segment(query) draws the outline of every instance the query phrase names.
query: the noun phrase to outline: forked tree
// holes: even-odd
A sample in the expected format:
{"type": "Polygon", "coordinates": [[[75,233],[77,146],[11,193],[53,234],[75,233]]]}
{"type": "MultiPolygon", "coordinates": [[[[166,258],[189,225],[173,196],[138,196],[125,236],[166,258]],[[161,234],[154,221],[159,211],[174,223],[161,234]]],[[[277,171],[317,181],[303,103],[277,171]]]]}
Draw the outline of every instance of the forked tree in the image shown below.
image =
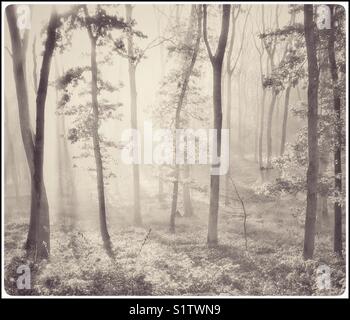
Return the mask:
{"type": "MultiPolygon", "coordinates": [[[[221,153],[221,141],[222,119],[222,90],[221,86],[222,72],[222,67],[228,35],[230,20],[230,5],[224,4],[222,8],[221,29],[217,48],[214,55],[209,44],[207,28],[207,5],[203,5],[203,36],[204,40],[212,67],[213,73],[213,102],[214,124],[214,128],[217,132],[216,138],[217,138],[216,144],[217,150],[212,152],[217,154],[220,159],[221,153]]],[[[210,204],[209,213],[208,234],[207,239],[208,245],[216,245],[218,241],[218,219],[219,201],[220,179],[220,175],[211,175],[210,180],[210,204]]]]}

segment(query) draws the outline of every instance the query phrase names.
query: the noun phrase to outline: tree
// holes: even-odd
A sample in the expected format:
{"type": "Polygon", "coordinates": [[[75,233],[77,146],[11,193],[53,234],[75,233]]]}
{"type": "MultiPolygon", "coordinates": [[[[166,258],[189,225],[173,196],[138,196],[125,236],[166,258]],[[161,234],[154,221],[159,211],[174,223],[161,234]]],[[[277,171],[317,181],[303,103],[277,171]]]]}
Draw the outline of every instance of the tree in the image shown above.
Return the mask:
{"type": "MultiPolygon", "coordinates": [[[[232,93],[232,75],[234,71],[236,63],[232,68],[231,66],[232,62],[231,61],[236,32],[236,23],[241,10],[240,4],[238,7],[232,6],[231,13],[231,24],[232,26],[231,31],[231,35],[227,54],[226,59],[226,102],[227,106],[226,109],[227,113],[226,118],[226,126],[230,131],[231,127],[232,93]]],[[[229,167],[229,171],[225,179],[225,205],[227,206],[229,202],[229,187],[230,183],[229,179],[230,171],[230,165],[229,167]]],[[[229,136],[229,144],[231,147],[231,133],[229,136]]],[[[238,53],[237,60],[240,55],[238,53]]]]}
{"type": "Polygon", "coordinates": [[[105,247],[108,251],[111,247],[110,238],[107,227],[106,214],[103,168],[101,154],[100,143],[100,139],[98,131],[99,123],[99,112],[98,95],[97,78],[98,72],[96,52],[97,43],[100,37],[105,36],[107,30],[112,28],[121,29],[126,28],[126,24],[124,22],[113,16],[106,16],[106,12],[97,4],[97,11],[95,16],[90,16],[87,6],[83,5],[84,16],[84,26],[88,32],[91,48],[91,66],[90,64],[92,78],[91,83],[91,101],[93,113],[93,117],[91,130],[96,168],[97,176],[97,184],[99,208],[100,228],[102,239],[105,247]]]}
{"type": "Polygon", "coordinates": [[[33,211],[32,215],[35,216],[35,228],[36,232],[35,247],[35,254],[37,258],[48,258],[50,253],[50,231],[49,216],[48,212],[44,214],[41,208],[44,205],[42,200],[43,178],[44,146],[44,141],[45,107],[50,70],[52,57],[56,43],[56,30],[59,25],[59,18],[55,10],[53,9],[47,29],[47,37],[43,56],[36,101],[36,128],[34,148],[34,172],[33,177],[34,181],[33,185],[34,189],[32,200],[31,210],[33,211]]]}
{"type": "MultiPolygon", "coordinates": [[[[135,76],[137,63],[139,61],[135,55],[134,49],[133,36],[132,32],[128,32],[127,47],[129,74],[130,94],[131,104],[130,102],[131,112],[131,128],[137,130],[138,126],[137,121],[137,101],[136,78],[135,76]]],[[[138,225],[142,225],[142,219],[140,209],[140,180],[139,165],[133,162],[133,177],[134,199],[134,224],[138,226],[138,225]]],[[[126,11],[126,22],[131,24],[132,20],[132,5],[128,4],[125,5],[126,11]]],[[[138,145],[134,145],[133,147],[138,151],[138,145]]],[[[139,154],[135,157],[138,158],[139,154]]]]}
{"type": "MultiPolygon", "coordinates": [[[[162,166],[159,166],[158,185],[158,196],[160,202],[164,199],[164,193],[163,174],[163,170],[162,166]]],[[[161,65],[160,71],[160,75],[161,81],[163,81],[165,70],[164,48],[164,47],[163,43],[161,43],[159,47],[160,61],[160,67],[161,65]]],[[[158,36],[160,39],[161,35],[161,16],[156,5],[153,5],[154,12],[156,21],[157,21],[157,30],[158,36]]]]}
{"type": "Polygon", "coordinates": [[[315,23],[313,19],[313,5],[304,5],[304,28],[308,67],[308,91],[307,95],[308,105],[308,158],[307,181],[307,201],[305,225],[304,244],[304,248],[303,253],[304,259],[310,259],[313,257],[315,236],[315,231],[317,204],[317,194],[318,172],[319,165],[318,144],[318,87],[319,75],[317,55],[317,40],[316,36],[315,23]]]}
{"type": "MultiPolygon", "coordinates": [[[[341,113],[341,104],[338,80],[338,71],[335,50],[335,27],[336,29],[335,9],[335,5],[329,5],[331,14],[330,18],[331,24],[331,29],[329,30],[328,51],[330,68],[332,80],[333,94],[333,104],[336,121],[336,125],[335,130],[336,132],[334,154],[334,165],[335,187],[335,191],[338,196],[342,193],[342,171],[341,162],[342,164],[341,155],[342,140],[341,113]]],[[[341,256],[342,256],[342,210],[340,201],[336,201],[334,204],[334,252],[341,256]]]]}
{"type": "MultiPolygon", "coordinates": [[[[230,5],[224,4],[222,7],[222,15],[221,30],[218,45],[214,56],[209,45],[207,30],[207,5],[203,5],[203,36],[212,67],[213,71],[213,101],[214,123],[214,127],[217,131],[217,142],[216,144],[217,148],[216,153],[220,158],[221,152],[221,140],[222,118],[222,106],[221,87],[222,67],[228,35],[230,19],[230,5]]],[[[209,213],[208,234],[207,241],[209,245],[213,245],[217,244],[218,240],[217,228],[218,220],[220,178],[220,175],[211,175],[210,184],[210,204],[209,213]]]]}
{"type": "Polygon", "coordinates": [[[8,101],[6,95],[5,98],[5,111],[4,109],[5,117],[5,133],[6,137],[5,152],[5,159],[6,164],[5,171],[5,181],[9,180],[7,178],[10,174],[13,185],[15,194],[16,203],[17,202],[18,204],[20,200],[19,197],[19,187],[17,167],[17,160],[15,156],[15,154],[13,142],[13,137],[10,131],[9,124],[8,111],[9,113],[8,106],[8,101]],[[10,171],[9,169],[8,167],[10,167],[10,171]],[[10,172],[7,171],[9,170],[10,172]]]}
{"type": "MultiPolygon", "coordinates": [[[[22,40],[17,25],[17,20],[15,12],[16,7],[12,4],[6,8],[6,13],[11,39],[12,53],[13,67],[13,71],[15,82],[18,106],[21,134],[27,161],[31,177],[31,189],[32,199],[34,200],[35,196],[34,191],[35,190],[33,177],[34,173],[34,141],[32,129],[30,123],[29,105],[28,94],[26,79],[26,52],[28,41],[28,31],[25,32],[22,40]]],[[[32,252],[34,250],[36,242],[36,212],[31,207],[30,214],[29,230],[25,247],[28,253],[32,252]]],[[[48,204],[46,192],[44,184],[43,183],[41,188],[43,195],[40,197],[42,202],[40,209],[41,211],[40,216],[48,216],[48,204]]]]}
{"type": "MultiPolygon", "coordinates": [[[[57,197],[59,202],[60,217],[62,219],[64,231],[67,227],[71,228],[74,226],[76,218],[77,197],[76,190],[76,185],[71,161],[71,157],[69,149],[68,150],[65,117],[64,113],[60,113],[56,112],[57,123],[56,121],[57,142],[58,166],[59,177],[58,178],[58,188],[59,188],[57,197]]],[[[58,64],[56,54],[55,59],[55,72],[56,84],[62,76],[58,64]]],[[[56,110],[59,109],[59,97],[61,93],[56,85],[55,87],[56,105],[56,110]]]]}
{"type": "MultiPolygon", "coordinates": [[[[231,60],[233,51],[233,47],[235,39],[236,29],[236,22],[241,11],[240,5],[238,8],[232,7],[231,18],[231,26],[232,24],[231,32],[231,36],[227,54],[226,61],[226,85],[227,95],[226,100],[227,106],[226,125],[227,129],[231,130],[231,124],[232,96],[232,77],[242,52],[244,42],[246,25],[250,10],[250,6],[248,10],[244,22],[241,41],[239,50],[236,57],[234,61],[231,60]]],[[[230,173],[230,165],[229,170],[226,176],[225,181],[225,205],[228,205],[229,199],[230,173]]],[[[229,136],[229,146],[231,146],[231,133],[229,136]]]]}
{"type": "MultiPolygon", "coordinates": [[[[113,113],[116,109],[116,105],[105,102],[106,99],[97,100],[105,92],[113,92],[118,89],[108,82],[101,79],[97,64],[97,47],[109,44],[112,44],[112,50],[117,50],[118,47],[125,48],[124,43],[118,40],[114,41],[112,33],[113,30],[126,30],[132,26],[126,23],[122,19],[115,15],[109,15],[101,5],[96,5],[93,15],[90,15],[87,5],[73,6],[72,10],[65,15],[65,22],[67,27],[66,34],[76,29],[80,28],[87,31],[90,43],[90,66],[80,67],[70,69],[63,75],[58,83],[59,88],[62,89],[63,94],[59,105],[64,108],[70,101],[71,97],[68,93],[67,87],[71,84],[74,89],[78,84],[79,80],[86,84],[84,73],[89,72],[91,75],[90,90],[84,91],[90,95],[91,102],[79,105],[66,113],[71,114],[78,114],[79,118],[76,123],[76,127],[69,130],[69,138],[73,143],[79,140],[87,141],[92,139],[93,152],[97,178],[97,189],[99,212],[100,231],[104,246],[108,254],[112,255],[111,248],[111,244],[107,226],[106,215],[105,182],[103,161],[101,149],[110,146],[114,147],[113,142],[107,141],[103,138],[99,132],[99,128],[102,120],[113,117],[113,113]]],[[[106,55],[105,61],[109,61],[111,55],[106,55]]]]}
{"type": "Polygon", "coordinates": [[[260,80],[260,76],[257,77],[256,88],[256,114],[255,125],[254,144],[254,161],[258,163],[259,163],[258,159],[259,141],[259,136],[260,116],[260,104],[259,106],[260,101],[259,88],[260,88],[259,84],[260,80]]]}
{"type": "MultiPolygon", "coordinates": [[[[176,107],[175,116],[175,130],[180,129],[181,121],[181,112],[184,105],[191,75],[196,62],[197,56],[198,54],[201,36],[202,14],[200,6],[191,5],[190,20],[187,32],[183,50],[184,69],[182,72],[179,84],[180,84],[180,90],[176,107]],[[197,16],[197,33],[193,47],[191,46],[192,26],[196,16],[197,16]]],[[[173,233],[175,232],[175,220],[177,208],[177,204],[179,183],[179,175],[180,169],[179,164],[175,164],[173,188],[172,202],[170,218],[170,232],[173,233]]],[[[176,142],[173,144],[175,145],[174,149],[176,155],[176,142]]],[[[187,195],[185,195],[185,199],[189,200],[187,195]]]]}
{"type": "Polygon", "coordinates": [[[190,181],[189,183],[190,177],[190,168],[188,164],[186,164],[184,165],[183,176],[183,180],[184,178],[183,185],[183,202],[184,212],[184,216],[187,217],[193,216],[193,209],[191,197],[190,186],[189,187],[190,181]]]}
{"type": "MultiPolygon", "coordinates": [[[[266,168],[269,169],[271,168],[272,144],[272,121],[273,113],[279,91],[272,85],[272,96],[268,111],[267,118],[267,125],[266,129],[267,139],[267,161],[266,168]]],[[[276,50],[277,45],[277,41],[276,36],[272,38],[271,43],[265,40],[263,42],[270,61],[270,68],[271,74],[274,70],[275,66],[275,61],[274,61],[276,50]]],[[[278,5],[276,5],[275,16],[275,23],[277,28],[279,27],[278,22],[278,5]]],[[[262,5],[262,12],[263,30],[264,35],[265,33],[265,26],[264,9],[264,5],[262,5]]]]}
{"type": "Polygon", "coordinates": [[[263,89],[261,105],[260,118],[259,130],[258,147],[258,161],[260,170],[262,170],[264,166],[263,161],[263,141],[264,125],[265,109],[266,93],[266,89],[264,85],[263,61],[263,59],[265,49],[262,38],[260,40],[261,44],[260,49],[256,43],[255,38],[254,36],[253,38],[254,44],[259,56],[259,60],[260,80],[262,89],[263,89]]]}
{"type": "MultiPolygon", "coordinates": [[[[280,149],[275,151],[277,155],[282,156],[285,149],[287,130],[287,124],[291,89],[297,85],[299,80],[303,75],[302,64],[300,67],[300,57],[295,54],[301,42],[299,38],[300,29],[298,24],[295,24],[295,17],[298,10],[297,5],[290,5],[289,11],[290,15],[290,20],[288,25],[282,28],[279,28],[277,15],[276,17],[276,29],[267,33],[263,32],[260,37],[263,39],[268,55],[270,63],[270,74],[264,78],[264,87],[272,89],[272,98],[268,114],[267,135],[267,169],[271,168],[272,142],[272,117],[276,103],[279,104],[280,93],[285,89],[285,94],[283,114],[280,149]],[[282,56],[277,64],[274,62],[275,50],[278,43],[285,44],[284,50],[282,52],[282,56]],[[270,49],[272,45],[274,49],[270,49]]],[[[276,136],[280,134],[276,125],[276,136]]],[[[277,107],[276,118],[278,123],[278,109],[277,107]]]]}
{"type": "MultiPolygon", "coordinates": [[[[284,156],[283,155],[285,149],[287,130],[287,126],[288,114],[289,106],[290,94],[292,87],[296,85],[295,80],[293,83],[293,78],[289,75],[287,82],[287,87],[285,91],[284,108],[283,117],[282,128],[282,132],[280,150],[280,156],[284,156]]],[[[283,63],[288,51],[290,50],[290,48],[292,41],[292,37],[289,37],[288,41],[285,48],[283,55],[283,57],[281,60],[281,64],[283,63]]],[[[292,9],[291,15],[290,26],[293,26],[295,22],[295,18],[296,12],[292,9]]]]}
{"type": "Polygon", "coordinates": [[[84,10],[86,22],[86,28],[89,36],[91,48],[91,57],[90,55],[91,63],[91,74],[92,78],[91,85],[91,100],[93,112],[92,132],[93,144],[96,168],[97,172],[97,180],[98,198],[99,206],[100,228],[101,234],[105,248],[110,248],[110,237],[108,231],[106,219],[105,197],[104,190],[104,182],[102,161],[100,147],[100,140],[98,132],[99,112],[97,93],[98,92],[97,85],[97,74],[98,72],[96,54],[96,50],[98,35],[99,33],[93,34],[92,23],[93,20],[91,19],[86,6],[84,6],[84,10]]]}
{"type": "MultiPolygon", "coordinates": [[[[130,101],[131,127],[134,131],[138,129],[137,116],[137,98],[136,75],[136,69],[139,63],[144,56],[147,50],[157,45],[152,42],[143,50],[135,46],[134,39],[135,33],[138,37],[145,38],[147,37],[141,31],[136,31],[131,28],[135,23],[132,17],[133,6],[129,4],[125,4],[126,16],[126,22],[130,28],[126,29],[127,37],[127,47],[126,49],[122,39],[117,39],[115,49],[120,56],[128,59],[129,80],[130,94],[130,101]]],[[[142,225],[142,218],[140,208],[140,181],[139,164],[134,161],[133,164],[133,178],[134,200],[134,223],[137,227],[142,225]]],[[[136,138],[134,138],[133,153],[136,159],[139,159],[138,149],[139,151],[139,143],[136,138]]]]}

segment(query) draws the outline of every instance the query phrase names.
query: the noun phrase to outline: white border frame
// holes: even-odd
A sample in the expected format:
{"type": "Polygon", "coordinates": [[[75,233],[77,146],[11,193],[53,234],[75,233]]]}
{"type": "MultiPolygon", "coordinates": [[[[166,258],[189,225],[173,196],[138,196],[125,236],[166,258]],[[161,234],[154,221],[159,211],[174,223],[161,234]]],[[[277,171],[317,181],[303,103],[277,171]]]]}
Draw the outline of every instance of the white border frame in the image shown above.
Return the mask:
{"type": "MultiPolygon", "coordinates": [[[[4,192],[1,193],[1,229],[2,235],[1,244],[1,256],[2,260],[1,267],[2,274],[1,285],[1,292],[2,298],[9,299],[38,299],[36,298],[48,299],[52,298],[57,299],[73,299],[77,298],[90,299],[167,299],[204,299],[208,298],[213,299],[263,299],[280,298],[284,299],[289,298],[295,299],[299,298],[310,299],[342,299],[349,298],[349,290],[348,286],[349,280],[349,222],[349,191],[348,187],[349,177],[349,158],[347,155],[346,160],[346,217],[345,221],[346,225],[346,288],[343,294],[338,296],[245,296],[154,296],[12,296],[6,293],[4,283],[4,214],[4,192]]],[[[28,4],[45,5],[52,4],[56,5],[70,3],[65,1],[13,1],[9,2],[1,2],[1,27],[2,33],[1,40],[1,63],[4,69],[4,55],[5,50],[4,45],[4,37],[5,11],[6,6],[13,4],[28,4]]],[[[348,72],[349,68],[349,36],[348,32],[349,20],[348,2],[340,1],[330,3],[343,6],[346,12],[346,64],[347,68],[346,79],[346,106],[349,106],[349,76],[348,72]]],[[[315,1],[290,1],[286,2],[282,1],[258,1],[254,2],[250,1],[244,2],[240,1],[230,2],[215,2],[215,4],[226,3],[259,5],[260,4],[279,4],[283,5],[292,4],[327,4],[327,2],[315,1]]],[[[157,2],[147,1],[139,1],[135,4],[189,4],[194,3],[198,4],[200,2],[182,1],[161,1],[157,2]]],[[[346,107],[346,144],[345,149],[346,155],[348,154],[349,140],[349,111],[346,107]]],[[[114,2],[121,4],[133,3],[132,2],[116,1],[86,2],[88,1],[70,1],[76,4],[89,3],[110,4],[114,2]]],[[[1,114],[3,113],[4,99],[4,70],[1,73],[1,80],[2,84],[1,89],[1,114]]],[[[2,155],[4,155],[4,117],[0,117],[3,119],[1,123],[1,137],[2,155]]],[[[2,172],[4,173],[4,157],[1,161],[2,172]]],[[[1,186],[3,189],[4,183],[4,174],[2,176],[1,186]]],[[[204,1],[200,4],[212,4],[213,2],[204,1]]]]}

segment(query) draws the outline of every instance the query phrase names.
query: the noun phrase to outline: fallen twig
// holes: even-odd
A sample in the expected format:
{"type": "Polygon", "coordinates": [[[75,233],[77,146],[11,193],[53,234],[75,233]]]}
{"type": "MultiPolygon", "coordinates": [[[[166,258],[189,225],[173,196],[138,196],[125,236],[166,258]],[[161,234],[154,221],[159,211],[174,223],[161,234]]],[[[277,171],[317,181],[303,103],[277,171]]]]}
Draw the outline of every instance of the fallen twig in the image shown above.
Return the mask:
{"type": "Polygon", "coordinates": [[[144,240],[140,248],[139,252],[137,256],[139,256],[141,253],[142,249],[146,242],[149,237],[150,233],[151,233],[152,229],[150,228],[144,239],[144,240]]]}
{"type": "Polygon", "coordinates": [[[246,227],[247,215],[245,208],[245,206],[242,198],[241,198],[236,186],[231,176],[229,176],[231,182],[234,188],[238,198],[242,206],[242,207],[244,214],[244,228],[245,246],[245,247],[248,252],[247,235],[247,231],[246,227]]]}

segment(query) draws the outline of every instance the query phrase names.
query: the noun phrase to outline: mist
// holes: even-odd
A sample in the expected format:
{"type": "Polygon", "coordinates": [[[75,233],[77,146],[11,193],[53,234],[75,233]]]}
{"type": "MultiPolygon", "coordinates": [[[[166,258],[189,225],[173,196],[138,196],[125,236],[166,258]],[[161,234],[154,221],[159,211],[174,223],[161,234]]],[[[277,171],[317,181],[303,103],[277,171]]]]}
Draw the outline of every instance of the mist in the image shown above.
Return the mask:
{"type": "Polygon", "coordinates": [[[339,295],[345,291],[347,230],[346,109],[345,8],[337,5],[207,4],[143,3],[145,4],[7,5],[3,19],[3,90],[4,192],[5,290],[9,295],[128,296],[145,296],[184,295],[188,296],[339,295]],[[18,288],[16,269],[21,265],[28,266],[34,280],[18,288]],[[318,286],[320,268],[333,269],[330,285],[318,286]],[[330,25],[324,30],[317,15],[321,6],[330,16],[330,25]]]}

